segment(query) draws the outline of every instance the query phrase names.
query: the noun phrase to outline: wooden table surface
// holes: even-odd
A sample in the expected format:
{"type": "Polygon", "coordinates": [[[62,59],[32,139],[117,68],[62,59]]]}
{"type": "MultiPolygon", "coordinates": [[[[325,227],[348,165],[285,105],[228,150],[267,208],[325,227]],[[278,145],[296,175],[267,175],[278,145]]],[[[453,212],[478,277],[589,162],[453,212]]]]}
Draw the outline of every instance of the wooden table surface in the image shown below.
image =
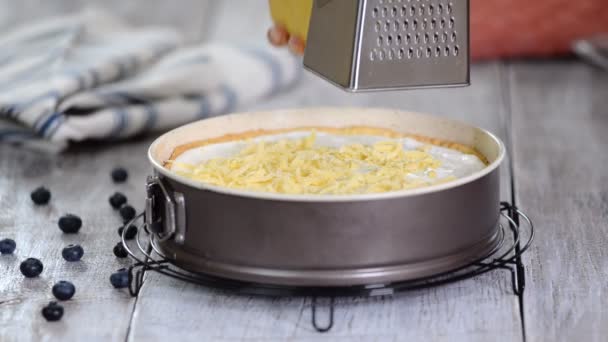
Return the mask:
{"type": "MultiPolygon", "coordinates": [[[[521,301],[511,292],[509,274],[499,271],[442,287],[405,293],[395,297],[342,299],[337,302],[334,328],[327,334],[316,333],[310,325],[310,298],[268,299],[237,296],[184,283],[148,272],[140,295],[136,299],[110,286],[108,276],[129,262],[116,259],[111,251],[118,238],[116,231],[121,222],[106,200],[113,191],[123,191],[138,209],[142,209],[145,176],[152,172],[144,154],[153,136],[110,145],[86,145],[55,157],[0,145],[0,238],[9,237],[18,241],[15,256],[0,256],[0,341],[214,341],[296,341],[524,341],[606,341],[608,333],[608,150],[608,74],[574,60],[525,62],[498,62],[474,65],[470,88],[349,95],[309,75],[293,89],[245,110],[331,105],[395,107],[464,120],[497,133],[506,143],[512,155],[502,170],[502,199],[515,202],[534,219],[538,233],[532,249],[525,256],[527,288],[521,301]],[[50,289],[53,283],[66,278],[77,286],[76,298],[65,303],[65,314],[61,322],[47,323],[40,314],[41,307],[53,298],[50,289]],[[79,235],[71,236],[59,234],[55,221],[67,211],[80,215],[85,223],[79,235]],[[42,276],[26,280],[18,271],[20,259],[37,256],[46,264],[42,276]],[[82,262],[65,264],[59,253],[67,243],[81,243],[86,251],[82,262]],[[51,188],[53,197],[50,206],[33,207],[28,193],[40,184],[51,188]],[[127,167],[131,175],[126,185],[113,185],[108,174],[116,164],[127,167]]],[[[137,24],[169,24],[181,29],[190,41],[263,42],[269,20],[265,1],[210,1],[188,0],[172,2],[157,0],[120,1],[66,0],[49,2],[0,0],[0,29],[52,14],[70,12],[92,3],[118,12],[137,24]]]]}

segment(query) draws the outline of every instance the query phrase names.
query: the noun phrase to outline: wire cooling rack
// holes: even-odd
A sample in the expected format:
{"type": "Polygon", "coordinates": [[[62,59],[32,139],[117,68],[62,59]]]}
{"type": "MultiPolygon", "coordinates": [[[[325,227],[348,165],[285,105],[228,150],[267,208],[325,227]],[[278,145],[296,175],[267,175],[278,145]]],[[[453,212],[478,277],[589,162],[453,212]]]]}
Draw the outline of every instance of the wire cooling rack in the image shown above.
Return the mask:
{"type": "Polygon", "coordinates": [[[487,256],[460,268],[426,278],[382,284],[333,287],[286,286],[248,282],[227,279],[206,274],[189,272],[176,266],[157,248],[154,236],[150,231],[144,221],[142,213],[137,216],[127,225],[134,225],[139,229],[133,242],[124,238],[128,229],[123,230],[122,243],[135,262],[129,268],[129,291],[132,296],[137,296],[143,284],[145,272],[156,272],[169,277],[211,288],[226,290],[236,294],[276,297],[292,296],[301,297],[312,297],[312,308],[311,319],[313,327],[320,332],[330,331],[334,323],[334,298],[347,296],[358,297],[385,296],[394,295],[400,292],[429,288],[467,279],[495,270],[505,270],[509,272],[514,294],[522,297],[525,287],[525,267],[520,256],[531,246],[534,235],[534,227],[530,218],[523,212],[509,203],[501,202],[500,213],[503,219],[499,225],[500,241],[496,248],[487,256]],[[317,298],[329,298],[327,321],[322,324],[318,321],[317,312],[320,306],[317,298]]]}

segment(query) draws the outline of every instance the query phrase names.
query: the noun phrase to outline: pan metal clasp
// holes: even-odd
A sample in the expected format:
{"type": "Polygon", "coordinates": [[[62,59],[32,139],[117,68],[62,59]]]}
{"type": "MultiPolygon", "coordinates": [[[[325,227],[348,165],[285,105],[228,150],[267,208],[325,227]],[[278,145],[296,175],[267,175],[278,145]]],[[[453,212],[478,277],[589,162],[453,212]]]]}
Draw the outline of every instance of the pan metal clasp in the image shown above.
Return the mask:
{"type": "Polygon", "coordinates": [[[166,241],[173,238],[176,243],[183,244],[185,236],[186,217],[185,212],[185,202],[183,194],[178,192],[172,191],[168,185],[158,176],[148,176],[146,184],[145,219],[146,228],[160,241],[166,241]]]}

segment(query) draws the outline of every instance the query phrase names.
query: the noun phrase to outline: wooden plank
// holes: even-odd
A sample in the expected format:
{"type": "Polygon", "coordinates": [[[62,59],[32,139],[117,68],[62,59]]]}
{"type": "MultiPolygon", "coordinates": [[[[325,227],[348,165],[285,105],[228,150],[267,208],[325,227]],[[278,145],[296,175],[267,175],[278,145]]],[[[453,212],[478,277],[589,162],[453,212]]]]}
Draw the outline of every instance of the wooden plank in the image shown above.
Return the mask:
{"type": "MultiPolygon", "coordinates": [[[[330,332],[323,334],[314,331],[311,324],[311,300],[298,298],[272,299],[236,296],[148,273],[148,277],[138,301],[131,330],[130,340],[162,339],[171,336],[183,341],[211,340],[215,341],[246,340],[272,341],[301,340],[319,341],[327,339],[349,341],[401,341],[405,340],[424,341],[487,341],[491,337],[493,341],[518,341],[521,337],[515,305],[512,300],[506,273],[496,273],[444,287],[407,293],[395,297],[338,299],[336,303],[335,324],[330,332]]],[[[326,311],[321,310],[321,319],[326,316],[326,311]]]]}
{"type": "Polygon", "coordinates": [[[48,156],[0,145],[0,215],[0,237],[12,237],[17,243],[16,255],[0,256],[0,341],[81,340],[120,340],[125,338],[135,300],[125,292],[113,289],[109,282],[109,275],[116,270],[129,264],[129,259],[119,260],[112,254],[112,248],[119,240],[116,230],[122,222],[118,214],[109,206],[108,197],[115,191],[123,191],[138,210],[142,210],[144,175],[149,172],[145,159],[146,142],[109,146],[102,150],[82,150],[62,156],[48,156]],[[68,280],[74,283],[77,289],[75,297],[64,303],[65,314],[61,322],[47,323],[40,313],[41,307],[53,299],[51,287],[58,280],[68,280]],[[56,223],[59,217],[66,213],[75,213],[83,219],[83,227],[77,235],[62,234],[56,223]],[[26,279],[19,272],[19,263],[27,257],[38,257],[44,264],[44,270],[40,278],[26,279]],[[40,185],[45,185],[52,190],[52,198],[49,206],[35,207],[29,197],[29,191],[40,185]],[[69,243],[77,243],[83,246],[85,253],[82,262],[68,263],[61,258],[61,249],[69,243]],[[131,177],[127,185],[113,185],[109,172],[116,165],[126,166],[131,172],[131,177]]]}
{"type": "Polygon", "coordinates": [[[608,158],[608,101],[606,96],[608,88],[608,74],[577,62],[563,61],[541,66],[535,63],[515,64],[512,68],[511,82],[516,188],[519,205],[529,213],[537,226],[537,236],[530,254],[524,258],[528,268],[528,285],[524,303],[527,332],[531,341],[605,341],[608,330],[608,283],[608,158]]]}
{"type": "MultiPolygon", "coordinates": [[[[355,298],[337,301],[335,327],[327,335],[314,332],[310,322],[310,299],[268,299],[236,296],[177,281],[149,272],[135,309],[129,340],[135,341],[149,339],[177,339],[185,341],[206,340],[315,341],[327,339],[342,341],[452,341],[456,340],[477,341],[518,341],[522,336],[517,298],[510,290],[510,280],[506,272],[498,271],[473,279],[439,288],[408,293],[392,298],[361,299],[355,298]]],[[[501,72],[496,64],[475,67],[473,74],[473,86],[469,88],[369,94],[347,94],[306,73],[298,86],[288,92],[246,110],[287,108],[301,106],[371,106],[390,107],[427,112],[467,121],[492,130],[502,137],[507,136],[500,84],[501,72]]],[[[241,42],[264,44],[266,30],[269,24],[267,9],[257,3],[230,0],[218,5],[208,38],[217,41],[241,42]],[[242,27],[248,27],[246,37],[242,27]]],[[[503,199],[510,199],[508,170],[507,166],[503,170],[503,199]]]]}

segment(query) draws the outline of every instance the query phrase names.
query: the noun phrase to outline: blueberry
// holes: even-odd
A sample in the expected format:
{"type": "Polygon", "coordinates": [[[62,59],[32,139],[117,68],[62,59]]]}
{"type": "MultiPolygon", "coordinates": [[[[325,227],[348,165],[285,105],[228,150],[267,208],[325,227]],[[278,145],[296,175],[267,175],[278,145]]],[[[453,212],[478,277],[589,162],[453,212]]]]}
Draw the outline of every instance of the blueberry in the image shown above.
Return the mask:
{"type": "Polygon", "coordinates": [[[63,307],[56,302],[53,301],[43,308],[41,312],[44,317],[47,321],[57,321],[61,319],[63,315],[64,311],[63,307]]]}
{"type": "MultiPolygon", "coordinates": [[[[126,240],[130,240],[136,237],[138,231],[136,226],[134,225],[129,225],[125,233],[125,238],[126,240]]],[[[124,226],[118,229],[118,233],[121,238],[124,230],[124,226]]]]}
{"type": "Polygon", "coordinates": [[[124,221],[126,222],[130,221],[135,217],[136,213],[135,209],[131,206],[127,204],[125,205],[124,205],[120,208],[119,212],[124,221]]]}
{"type": "Polygon", "coordinates": [[[4,240],[0,240],[0,254],[11,254],[15,251],[16,247],[16,243],[14,240],[10,239],[2,239],[4,240]]]}
{"type": "Polygon", "coordinates": [[[122,205],[126,204],[127,200],[126,196],[119,192],[115,192],[109,199],[109,202],[114,209],[119,209],[122,205]]]}
{"type": "Polygon", "coordinates": [[[62,249],[62,255],[65,260],[69,262],[74,262],[79,261],[82,257],[84,253],[84,252],[83,248],[79,245],[69,244],[69,245],[62,249]]]}
{"type": "Polygon", "coordinates": [[[58,281],[52,288],[52,292],[55,297],[59,300],[68,300],[72,298],[75,293],[75,287],[71,282],[67,281],[58,281]]]}
{"type": "Polygon", "coordinates": [[[136,237],[138,230],[136,226],[134,225],[130,225],[125,229],[127,229],[125,233],[125,238],[128,240],[134,239],[136,237]]]}
{"type": "Polygon", "coordinates": [[[36,277],[42,273],[43,269],[43,265],[41,261],[37,259],[33,258],[29,258],[25,260],[20,264],[20,270],[23,275],[28,278],[31,278],[36,277]]]}
{"type": "Polygon", "coordinates": [[[116,288],[125,288],[129,286],[129,274],[127,270],[123,268],[114,273],[110,275],[110,281],[113,287],[116,288]]]}
{"type": "Polygon", "coordinates": [[[71,234],[78,233],[78,232],[82,225],[82,221],[78,216],[71,214],[66,214],[59,219],[58,224],[59,228],[65,233],[67,234],[71,234]]]}
{"type": "Polygon", "coordinates": [[[128,252],[127,251],[124,247],[121,241],[114,246],[113,251],[114,255],[119,258],[125,258],[128,256],[128,252]]]}
{"type": "Polygon", "coordinates": [[[119,167],[112,170],[111,175],[112,178],[114,182],[119,183],[125,182],[126,181],[128,177],[128,173],[127,172],[124,168],[120,167],[119,167]]]}
{"type": "Polygon", "coordinates": [[[37,205],[44,205],[48,203],[51,197],[51,194],[49,190],[44,187],[40,187],[31,192],[30,196],[33,202],[37,205]]]}

